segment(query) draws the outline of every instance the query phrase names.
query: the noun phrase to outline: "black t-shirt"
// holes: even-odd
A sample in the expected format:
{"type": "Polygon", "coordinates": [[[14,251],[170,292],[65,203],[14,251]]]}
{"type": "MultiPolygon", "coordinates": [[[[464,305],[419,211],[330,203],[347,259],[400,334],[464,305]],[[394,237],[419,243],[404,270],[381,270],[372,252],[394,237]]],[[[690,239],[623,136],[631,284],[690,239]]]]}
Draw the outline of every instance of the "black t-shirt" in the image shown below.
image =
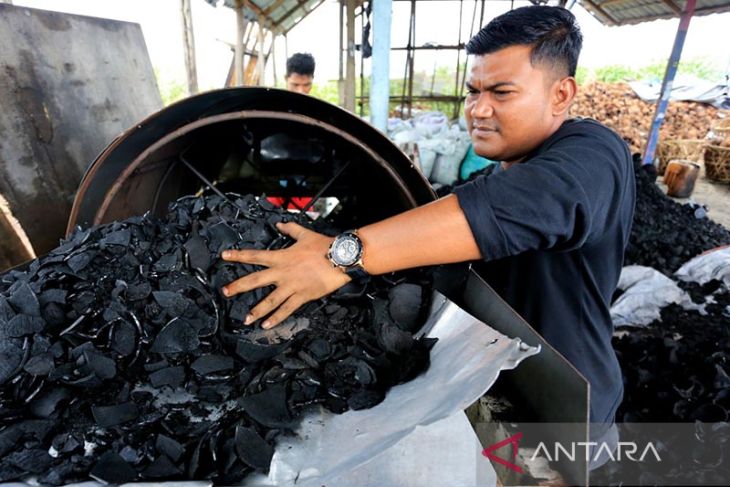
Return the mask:
{"type": "Polygon", "coordinates": [[[609,312],[610,302],[619,278],[625,249],[629,238],[635,203],[635,187],[633,166],[628,147],[616,133],[594,120],[578,119],[567,121],[523,162],[476,179],[454,189],[485,261],[481,273],[487,282],[554,347],[568,359],[589,381],[591,388],[591,421],[595,423],[612,423],[623,394],[621,370],[611,343],[613,327],[609,312]]]}

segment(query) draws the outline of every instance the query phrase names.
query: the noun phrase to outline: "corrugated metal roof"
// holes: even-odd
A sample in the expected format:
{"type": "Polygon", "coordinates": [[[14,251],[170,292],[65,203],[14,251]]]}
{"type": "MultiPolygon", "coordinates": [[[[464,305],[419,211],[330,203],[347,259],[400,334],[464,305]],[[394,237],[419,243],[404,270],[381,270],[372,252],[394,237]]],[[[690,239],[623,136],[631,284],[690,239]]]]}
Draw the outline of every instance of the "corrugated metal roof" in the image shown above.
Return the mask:
{"type": "MultiPolygon", "coordinates": [[[[577,0],[581,5],[603,23],[609,25],[623,25],[634,24],[659,19],[678,17],[686,5],[686,0],[577,0]]],[[[730,12],[730,0],[696,0],[695,15],[704,15],[722,12],[730,12]]]]}
{"type": "MultiPolygon", "coordinates": [[[[279,34],[286,33],[311,12],[324,2],[324,0],[248,0],[244,2],[244,14],[246,18],[252,21],[257,21],[263,16],[265,28],[272,30],[279,34]]],[[[236,0],[205,0],[210,4],[215,6],[222,5],[232,8],[236,8],[236,0]]]]}

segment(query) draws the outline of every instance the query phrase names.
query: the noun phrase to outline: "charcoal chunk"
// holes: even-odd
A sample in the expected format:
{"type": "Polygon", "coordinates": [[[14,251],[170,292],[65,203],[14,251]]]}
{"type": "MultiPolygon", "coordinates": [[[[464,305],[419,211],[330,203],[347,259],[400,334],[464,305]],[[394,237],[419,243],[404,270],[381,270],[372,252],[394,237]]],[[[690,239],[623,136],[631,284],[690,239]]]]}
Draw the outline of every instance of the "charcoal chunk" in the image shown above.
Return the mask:
{"type": "Polygon", "coordinates": [[[152,288],[149,282],[143,281],[145,282],[140,282],[129,285],[126,292],[126,296],[129,301],[138,301],[143,299],[149,296],[152,292],[152,288]]]}
{"type": "Polygon", "coordinates": [[[190,265],[194,268],[200,269],[204,272],[207,272],[211,265],[211,254],[204,239],[198,235],[192,235],[184,245],[189,257],[190,265]]]}
{"type": "Polygon", "coordinates": [[[156,337],[150,350],[154,352],[163,354],[195,351],[199,347],[200,343],[196,330],[185,320],[176,318],[169,322],[159,333],[156,337]]]}
{"type": "Polygon", "coordinates": [[[248,428],[241,426],[237,426],[235,434],[235,446],[238,457],[241,461],[253,468],[263,470],[268,468],[271,462],[273,456],[274,450],[253,428],[248,428]]]}
{"type": "Polygon", "coordinates": [[[110,379],[116,376],[116,365],[115,361],[99,353],[89,351],[84,352],[84,356],[89,367],[93,371],[95,375],[101,379],[110,379]]]}
{"type": "Polygon", "coordinates": [[[45,326],[45,321],[39,317],[22,314],[18,314],[8,322],[5,327],[0,328],[0,333],[6,337],[15,338],[31,335],[43,331],[45,326]]]}
{"type": "Polygon", "coordinates": [[[39,299],[40,305],[45,305],[49,303],[65,304],[67,299],[68,291],[61,289],[49,289],[44,291],[39,295],[39,299]]]}
{"type": "Polygon", "coordinates": [[[148,467],[143,470],[142,475],[146,478],[165,478],[178,476],[183,472],[181,468],[174,465],[166,455],[161,455],[154,460],[148,467]]]}
{"type": "Polygon", "coordinates": [[[20,313],[31,316],[40,316],[40,304],[36,295],[31,289],[27,283],[21,283],[8,299],[9,304],[11,304],[18,314],[20,313]]]}
{"type": "Polygon", "coordinates": [[[395,286],[389,290],[389,313],[398,326],[402,329],[407,331],[414,332],[416,327],[421,310],[423,296],[423,292],[421,286],[410,283],[402,283],[395,286]]]}
{"type": "Polygon", "coordinates": [[[171,316],[179,316],[183,314],[188,307],[190,301],[177,292],[167,291],[155,291],[153,294],[155,300],[162,308],[166,309],[171,316]]]}
{"type": "Polygon", "coordinates": [[[182,385],[185,380],[185,368],[181,366],[177,366],[175,367],[169,367],[153,372],[149,376],[150,382],[154,387],[158,388],[166,385],[174,387],[182,385]]]}
{"type": "Polygon", "coordinates": [[[234,364],[233,362],[233,358],[228,356],[208,354],[210,355],[204,355],[197,359],[192,363],[191,368],[201,375],[209,374],[215,372],[232,369],[234,364]]]}
{"type": "Polygon", "coordinates": [[[124,357],[130,355],[135,351],[136,345],[136,336],[137,332],[134,325],[125,321],[117,323],[113,330],[112,349],[124,357]]]}
{"type": "Polygon", "coordinates": [[[109,406],[96,406],[92,407],[92,412],[94,419],[98,425],[105,428],[125,423],[133,420],[138,417],[139,413],[137,406],[132,402],[128,402],[109,406]]]}
{"type": "Polygon", "coordinates": [[[382,391],[372,390],[367,390],[363,389],[355,392],[348,400],[347,403],[350,408],[354,410],[358,410],[370,408],[380,403],[384,398],[382,391]]]}
{"type": "Polygon", "coordinates": [[[134,481],[137,477],[136,471],[115,452],[109,451],[101,456],[90,472],[90,476],[102,482],[112,484],[120,484],[134,481]]]}
{"type": "Polygon", "coordinates": [[[20,365],[24,355],[23,350],[12,342],[5,340],[0,340],[0,384],[2,384],[10,378],[20,365]]]}
{"type": "Polygon", "coordinates": [[[165,435],[159,434],[157,437],[155,445],[158,452],[164,454],[171,460],[176,463],[181,459],[185,452],[184,447],[180,443],[165,435]]]}
{"type": "Polygon", "coordinates": [[[131,234],[130,230],[126,229],[122,229],[117,231],[109,233],[99,241],[102,246],[116,245],[119,246],[128,246],[130,242],[131,234]]]}
{"type": "Polygon", "coordinates": [[[389,323],[384,323],[380,330],[379,339],[386,350],[392,353],[401,354],[408,352],[411,348],[413,344],[413,338],[411,334],[402,330],[398,327],[389,323]]]}
{"type": "Polygon", "coordinates": [[[50,353],[43,353],[32,357],[27,361],[23,368],[27,372],[32,375],[41,376],[47,375],[54,369],[55,365],[52,354],[50,353]]]}
{"type": "Polygon", "coordinates": [[[274,344],[261,344],[240,338],[236,343],[236,354],[248,363],[256,363],[274,357],[283,351],[288,346],[286,343],[274,344]]]}
{"type": "Polygon", "coordinates": [[[78,273],[87,267],[91,262],[98,254],[98,252],[89,250],[75,255],[68,259],[67,264],[74,273],[78,273]]]}
{"type": "Polygon", "coordinates": [[[260,424],[272,428],[292,429],[293,423],[293,419],[287,407],[287,400],[285,386],[278,384],[268,388],[260,393],[240,398],[238,402],[249,415],[260,424]]]}
{"type": "Polygon", "coordinates": [[[57,409],[62,401],[64,401],[70,397],[70,392],[64,388],[57,387],[41,392],[30,404],[30,411],[36,416],[42,418],[47,418],[53,414],[57,409]]]}
{"type": "Polygon", "coordinates": [[[26,450],[15,452],[8,455],[4,458],[5,462],[24,471],[35,474],[42,473],[49,468],[53,461],[53,459],[46,450],[38,449],[26,449],[26,450]]]}

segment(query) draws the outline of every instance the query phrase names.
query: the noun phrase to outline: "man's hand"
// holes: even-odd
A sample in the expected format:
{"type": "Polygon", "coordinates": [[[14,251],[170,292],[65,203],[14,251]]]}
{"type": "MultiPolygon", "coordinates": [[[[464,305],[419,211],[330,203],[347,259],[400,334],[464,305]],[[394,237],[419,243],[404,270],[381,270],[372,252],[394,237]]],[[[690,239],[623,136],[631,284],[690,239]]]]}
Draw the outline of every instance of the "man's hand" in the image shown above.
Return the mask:
{"type": "Polygon", "coordinates": [[[277,288],[253,308],[243,323],[249,325],[261,318],[271,314],[261,326],[266,329],[276,326],[309,301],[318,299],[335,291],[351,280],[342,270],[335,268],[327,258],[327,253],[334,238],[319,234],[294,223],[281,223],[276,226],[282,233],[296,240],[295,244],[288,248],[274,251],[256,250],[230,250],[222,252],[222,258],[227,261],[265,266],[267,269],[250,274],[227,285],[222,290],[224,295],[229,297],[273,284],[277,288]]]}

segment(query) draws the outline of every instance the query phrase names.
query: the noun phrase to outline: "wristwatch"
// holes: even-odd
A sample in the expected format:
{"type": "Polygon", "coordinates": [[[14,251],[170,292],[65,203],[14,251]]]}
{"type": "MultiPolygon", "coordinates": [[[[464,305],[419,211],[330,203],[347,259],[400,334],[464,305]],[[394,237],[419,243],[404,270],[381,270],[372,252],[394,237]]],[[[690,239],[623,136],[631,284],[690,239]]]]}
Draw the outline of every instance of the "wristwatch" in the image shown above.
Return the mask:
{"type": "Polygon", "coordinates": [[[363,244],[356,230],[349,230],[337,236],[330,246],[327,257],[334,267],[338,267],[350,277],[354,281],[361,281],[369,279],[370,275],[364,269],[362,260],[363,254],[363,244]]]}

